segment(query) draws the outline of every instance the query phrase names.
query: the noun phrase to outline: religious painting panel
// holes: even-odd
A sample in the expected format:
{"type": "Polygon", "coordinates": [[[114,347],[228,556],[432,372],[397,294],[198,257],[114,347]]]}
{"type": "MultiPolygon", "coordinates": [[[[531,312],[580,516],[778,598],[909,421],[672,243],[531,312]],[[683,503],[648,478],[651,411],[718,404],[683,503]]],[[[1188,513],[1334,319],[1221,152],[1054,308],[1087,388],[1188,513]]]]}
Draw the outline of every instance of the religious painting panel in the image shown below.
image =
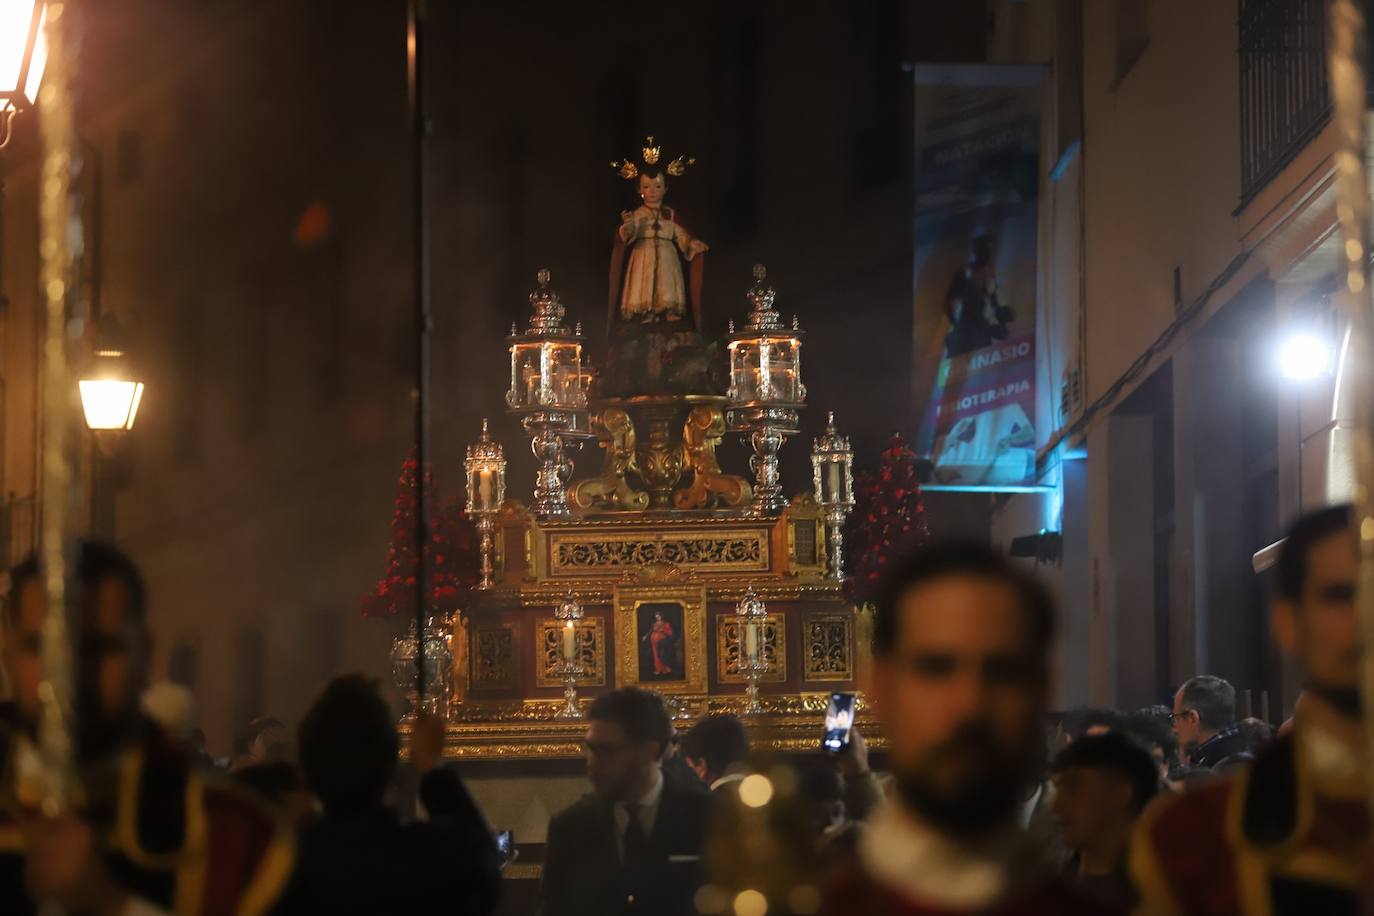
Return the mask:
{"type": "MultiPolygon", "coordinates": [[[[583,672],[576,680],[578,687],[601,687],[606,685],[604,618],[589,617],[577,622],[575,644],[583,672]]],[[[558,669],[561,662],[563,623],[552,617],[537,621],[538,647],[535,671],[536,687],[563,687],[564,681],[558,669]]]]}
{"type": "MultiPolygon", "coordinates": [[[[747,679],[739,670],[740,652],[740,627],[734,615],[727,613],[716,616],[716,638],[717,679],[719,683],[740,684],[746,683],[747,679]]],[[[780,613],[768,613],[763,627],[762,656],[769,664],[769,671],[761,676],[761,682],[782,682],[786,680],[786,638],[785,615],[780,613]]]]}
{"type": "Polygon", "coordinates": [[[854,679],[854,618],[852,614],[840,612],[810,614],[805,617],[803,635],[804,680],[814,682],[847,681],[854,679]]]}
{"type": "Polygon", "coordinates": [[[634,685],[673,694],[698,694],[706,692],[705,611],[704,587],[665,583],[663,585],[621,587],[616,590],[616,611],[615,634],[618,662],[616,676],[617,685],[634,685]]]}

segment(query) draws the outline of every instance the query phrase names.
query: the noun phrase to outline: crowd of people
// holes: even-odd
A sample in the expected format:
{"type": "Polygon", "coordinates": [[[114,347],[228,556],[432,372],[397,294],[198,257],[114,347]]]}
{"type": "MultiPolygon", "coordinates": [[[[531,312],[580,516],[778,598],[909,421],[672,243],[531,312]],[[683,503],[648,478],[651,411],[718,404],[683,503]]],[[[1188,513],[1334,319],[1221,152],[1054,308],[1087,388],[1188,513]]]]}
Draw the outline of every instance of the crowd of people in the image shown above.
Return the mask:
{"type": "MultiPolygon", "coordinates": [[[[1223,679],[1203,674],[1180,685],[1169,708],[1048,710],[1055,608],[1040,583],[985,546],[945,543],[924,548],[889,579],[874,616],[872,679],[866,694],[886,740],[879,774],[858,728],[839,752],[792,755],[759,793],[759,761],[745,724],[732,715],[710,715],[680,734],[658,694],[629,686],[599,694],[586,712],[585,759],[592,791],[549,822],[538,903],[541,916],[722,913],[918,914],[1261,913],[1359,913],[1368,903],[1370,840],[1358,685],[1361,659],[1354,602],[1358,562],[1348,506],[1305,516],[1290,530],[1274,575],[1273,630],[1278,647],[1302,675],[1304,688],[1293,717],[1279,728],[1237,716],[1235,689],[1223,679]],[[712,873],[713,848],[747,859],[759,849],[797,849],[797,892],[755,902],[712,873]],[[793,831],[787,842],[726,835],[742,807],[771,804],[796,812],[756,829],[793,831]]],[[[226,762],[210,759],[194,727],[174,728],[147,698],[149,643],[144,584],[133,562],[113,548],[86,542],[76,554],[75,688],[70,774],[44,764],[42,644],[47,603],[39,565],[31,561],[12,571],[0,645],[13,696],[0,708],[0,913],[30,914],[51,903],[71,914],[497,912],[503,863],[491,830],[455,772],[442,764],[443,724],[425,715],[414,721],[404,767],[398,730],[377,685],[357,674],[332,681],[292,733],[277,719],[255,720],[226,762]]]]}

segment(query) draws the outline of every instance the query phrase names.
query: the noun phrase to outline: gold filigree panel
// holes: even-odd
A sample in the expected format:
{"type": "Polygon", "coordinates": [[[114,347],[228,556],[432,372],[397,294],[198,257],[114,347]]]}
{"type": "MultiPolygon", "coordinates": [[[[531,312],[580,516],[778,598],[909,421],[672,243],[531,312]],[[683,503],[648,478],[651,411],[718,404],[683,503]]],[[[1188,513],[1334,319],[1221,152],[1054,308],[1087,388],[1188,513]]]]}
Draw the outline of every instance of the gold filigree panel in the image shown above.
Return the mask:
{"type": "Polygon", "coordinates": [[[768,572],[769,568],[769,535],[765,529],[684,535],[642,532],[582,534],[549,533],[550,575],[584,575],[602,573],[618,573],[653,563],[665,563],[706,573],[768,572]]]}
{"type": "MultiPolygon", "coordinates": [[[[740,626],[732,614],[720,614],[717,619],[717,680],[722,683],[746,683],[746,678],[739,670],[740,648],[740,626]]],[[[770,663],[769,671],[761,676],[760,682],[781,682],[786,680],[786,649],[785,616],[781,614],[768,613],[763,628],[763,658],[770,663]]]]}
{"type": "MultiPolygon", "coordinates": [[[[606,686],[604,622],[602,618],[583,618],[576,626],[576,650],[582,665],[583,674],[576,679],[579,686],[594,687],[606,686]]],[[[540,687],[560,687],[564,685],[564,681],[558,670],[561,659],[563,624],[556,619],[547,618],[537,621],[537,627],[539,648],[536,660],[536,685],[540,687]]]]}
{"type": "Polygon", "coordinates": [[[667,694],[705,694],[707,689],[705,625],[705,586],[667,580],[661,584],[620,586],[615,589],[615,616],[616,684],[640,686],[667,694]]]}
{"type": "Polygon", "coordinates": [[[804,678],[808,681],[843,681],[852,680],[854,676],[854,616],[846,613],[810,614],[804,618],[803,651],[805,661],[804,678]]]}
{"type": "Polygon", "coordinates": [[[473,627],[469,639],[470,679],[472,690],[514,689],[519,687],[519,677],[516,647],[517,639],[513,625],[479,625],[473,627]]]}

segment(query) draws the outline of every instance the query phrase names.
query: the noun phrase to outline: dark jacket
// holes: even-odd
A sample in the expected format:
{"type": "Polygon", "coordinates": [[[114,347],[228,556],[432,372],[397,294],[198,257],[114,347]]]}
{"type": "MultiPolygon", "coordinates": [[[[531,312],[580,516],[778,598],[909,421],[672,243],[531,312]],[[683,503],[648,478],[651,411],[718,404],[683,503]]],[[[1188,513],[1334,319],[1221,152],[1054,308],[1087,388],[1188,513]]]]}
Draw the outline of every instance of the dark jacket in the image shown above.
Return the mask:
{"type": "Polygon", "coordinates": [[[426,774],[420,785],[420,798],[430,819],[403,824],[392,810],[380,805],[357,812],[327,813],[304,828],[299,843],[297,868],[277,913],[283,916],[299,914],[377,914],[452,914],[456,916],[485,916],[495,911],[500,889],[498,857],[493,836],[457,775],[442,766],[426,774]]]}
{"type": "Polygon", "coordinates": [[[1197,768],[1214,769],[1224,769],[1228,766],[1253,759],[1250,736],[1238,723],[1228,726],[1197,746],[1189,758],[1190,766],[1197,768]]]}
{"type": "Polygon", "coordinates": [[[685,916],[694,912],[693,897],[702,881],[701,856],[705,823],[710,807],[710,796],[703,786],[688,783],[670,771],[665,771],[663,791],[641,868],[634,875],[623,869],[618,849],[612,803],[591,794],[584,797],[550,821],[541,893],[542,916],[626,916],[639,913],[655,916],[685,916]]]}

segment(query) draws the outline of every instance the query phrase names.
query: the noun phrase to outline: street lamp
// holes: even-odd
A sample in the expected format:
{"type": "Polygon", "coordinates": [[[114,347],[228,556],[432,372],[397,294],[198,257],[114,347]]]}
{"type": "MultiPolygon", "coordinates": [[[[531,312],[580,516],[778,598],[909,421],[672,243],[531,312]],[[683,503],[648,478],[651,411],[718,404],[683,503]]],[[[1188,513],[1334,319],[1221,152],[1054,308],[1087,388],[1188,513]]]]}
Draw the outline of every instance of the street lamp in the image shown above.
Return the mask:
{"type": "Polygon", "coordinates": [[[134,375],[124,343],[120,325],[112,313],[99,318],[95,338],[93,357],[78,384],[87,428],[96,432],[129,430],[133,428],[145,387],[134,375]]]}
{"type": "Polygon", "coordinates": [[[1333,369],[1335,361],[1334,347],[1327,337],[1315,331],[1303,329],[1292,332],[1280,345],[1278,356],[1279,369],[1284,378],[1295,381],[1307,381],[1329,375],[1333,369]]]}
{"type": "Polygon", "coordinates": [[[47,46],[44,28],[46,20],[46,0],[0,0],[0,149],[9,142],[11,122],[17,113],[32,107],[36,101],[47,59],[47,46]]]}

